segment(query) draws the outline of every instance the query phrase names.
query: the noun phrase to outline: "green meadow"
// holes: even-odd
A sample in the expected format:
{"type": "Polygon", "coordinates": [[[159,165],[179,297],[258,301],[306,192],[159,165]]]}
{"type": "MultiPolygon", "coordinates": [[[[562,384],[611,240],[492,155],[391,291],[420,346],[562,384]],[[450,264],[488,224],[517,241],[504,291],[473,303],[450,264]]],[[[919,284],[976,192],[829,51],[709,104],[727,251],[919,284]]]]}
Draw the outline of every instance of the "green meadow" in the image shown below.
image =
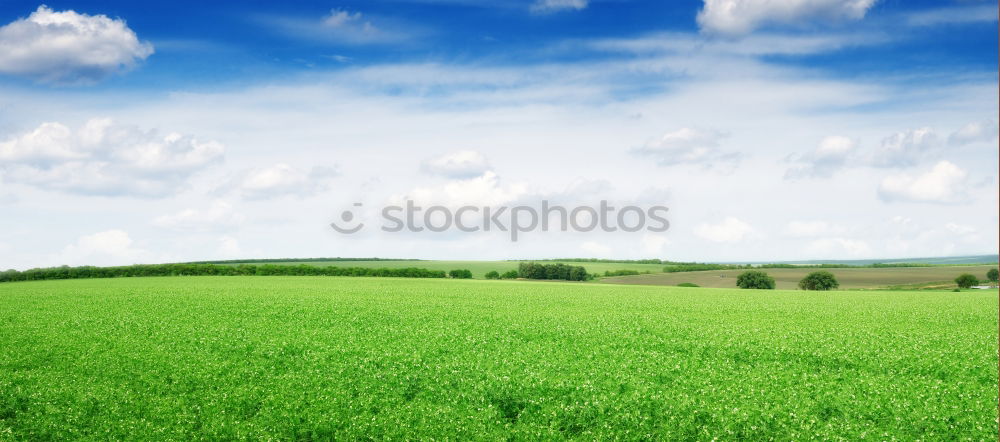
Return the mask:
{"type": "Polygon", "coordinates": [[[70,439],[239,440],[392,439],[521,440],[554,439],[705,440],[714,439],[950,439],[995,440],[997,433],[998,298],[996,291],[768,291],[545,282],[319,277],[203,277],[130,278],[0,283],[0,439],[35,440],[70,439]]]}

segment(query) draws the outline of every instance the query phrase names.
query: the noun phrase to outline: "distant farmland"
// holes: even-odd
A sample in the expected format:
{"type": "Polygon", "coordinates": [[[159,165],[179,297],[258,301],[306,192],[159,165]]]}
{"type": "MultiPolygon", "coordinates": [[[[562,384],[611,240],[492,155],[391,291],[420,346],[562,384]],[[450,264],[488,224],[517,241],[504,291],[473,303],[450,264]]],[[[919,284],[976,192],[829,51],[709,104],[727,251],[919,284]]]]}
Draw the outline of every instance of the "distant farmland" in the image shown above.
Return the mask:
{"type": "MultiPolygon", "coordinates": [[[[438,270],[467,269],[471,271],[474,279],[483,279],[485,274],[490,271],[504,272],[517,269],[519,261],[473,261],[427,260],[333,260],[329,261],[303,261],[269,262],[267,264],[281,265],[296,265],[303,264],[321,266],[403,268],[411,267],[424,268],[430,270],[438,270]]],[[[568,262],[564,264],[584,266],[590,273],[602,274],[606,271],[627,270],[656,273],[663,271],[664,265],[660,264],[615,263],[601,262],[568,262]]],[[[544,261],[549,264],[564,261],[544,261]]],[[[238,265],[236,262],[226,262],[226,264],[238,265]]]]}
{"type": "MultiPolygon", "coordinates": [[[[940,282],[953,288],[953,279],[961,273],[970,273],[983,280],[988,269],[995,268],[996,264],[988,265],[980,264],[966,266],[950,265],[936,265],[925,267],[847,268],[835,268],[823,269],[833,273],[838,279],[843,289],[880,288],[900,285],[909,286],[940,282]]],[[[744,270],[718,270],[687,272],[662,273],[667,264],[645,264],[625,262],[568,261],[543,261],[547,263],[562,262],[566,264],[583,266],[589,272],[601,277],[605,271],[632,270],[647,274],[599,279],[603,282],[619,284],[654,285],[673,286],[684,282],[694,283],[703,287],[734,288],[736,276],[744,270]]],[[[400,268],[414,267],[436,270],[469,269],[475,279],[483,279],[486,273],[494,270],[501,273],[517,269],[519,261],[402,260],[291,260],[266,263],[277,265],[298,265],[302,264],[320,266],[400,268]]],[[[799,280],[808,273],[820,269],[804,267],[800,268],[772,268],[763,270],[776,278],[778,289],[795,289],[799,280]]],[[[223,264],[236,265],[242,262],[228,261],[223,264]]],[[[256,262],[249,259],[246,263],[256,262]]]]}
{"type": "MultiPolygon", "coordinates": [[[[805,268],[781,268],[761,269],[775,278],[778,289],[796,289],[799,280],[812,271],[821,270],[829,271],[837,277],[842,289],[879,288],[889,286],[909,286],[941,282],[950,287],[954,287],[953,279],[963,273],[970,273],[981,279],[985,278],[986,272],[991,268],[996,268],[996,265],[976,265],[974,266],[941,266],[919,267],[877,268],[831,268],[827,269],[805,268]]],[[[713,271],[678,272],[606,278],[601,281],[607,283],[674,286],[681,283],[693,283],[703,287],[726,288],[736,288],[736,278],[744,270],[719,270],[713,271]]]]}

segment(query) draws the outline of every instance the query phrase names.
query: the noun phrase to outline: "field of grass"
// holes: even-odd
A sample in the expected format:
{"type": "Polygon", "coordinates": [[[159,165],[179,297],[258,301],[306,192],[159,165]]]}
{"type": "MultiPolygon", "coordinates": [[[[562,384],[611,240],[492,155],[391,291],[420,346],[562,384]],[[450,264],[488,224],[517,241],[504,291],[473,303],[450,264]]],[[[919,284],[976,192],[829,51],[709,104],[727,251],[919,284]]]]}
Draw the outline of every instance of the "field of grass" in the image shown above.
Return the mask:
{"type": "MultiPolygon", "coordinates": [[[[775,278],[777,289],[796,289],[799,281],[810,272],[820,270],[829,271],[835,275],[842,289],[880,288],[889,286],[912,285],[922,285],[928,283],[943,283],[949,287],[955,287],[954,278],[963,273],[970,273],[983,280],[989,268],[997,268],[996,264],[971,266],[902,267],[896,268],[832,268],[828,269],[802,268],[780,268],[760,269],[775,278]]],[[[703,287],[726,288],[736,288],[736,277],[744,270],[710,271],[665,273],[608,278],[603,279],[602,282],[623,284],[676,286],[681,283],[693,283],[703,287]]]]}
{"type": "Polygon", "coordinates": [[[5,439],[429,439],[768,439],[995,439],[997,432],[997,292],[841,292],[757,291],[567,283],[316,277],[169,277],[0,283],[0,438],[5,439]]]}
{"type": "MultiPolygon", "coordinates": [[[[297,265],[302,264],[324,266],[353,267],[376,267],[399,268],[413,267],[448,271],[454,269],[468,269],[472,271],[474,279],[483,279],[485,274],[490,271],[495,270],[501,273],[510,270],[516,270],[518,266],[518,261],[457,261],[435,260],[383,260],[373,261],[360,260],[356,261],[342,261],[274,262],[269,264],[282,265],[297,265]]],[[[564,262],[565,264],[585,267],[588,272],[602,274],[606,271],[610,271],[627,269],[642,272],[662,272],[664,265],[657,264],[614,263],[592,262],[564,262]]],[[[545,265],[563,261],[544,261],[545,265]]],[[[239,263],[226,263],[234,265],[239,263]]]]}

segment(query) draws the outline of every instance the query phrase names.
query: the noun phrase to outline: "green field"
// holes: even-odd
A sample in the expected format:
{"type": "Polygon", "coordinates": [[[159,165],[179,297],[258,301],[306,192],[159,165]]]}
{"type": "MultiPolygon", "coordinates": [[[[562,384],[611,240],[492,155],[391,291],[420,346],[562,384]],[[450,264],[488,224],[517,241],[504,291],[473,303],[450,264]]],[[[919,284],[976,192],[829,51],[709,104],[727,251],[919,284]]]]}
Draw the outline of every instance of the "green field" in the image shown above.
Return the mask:
{"type": "MultiPolygon", "coordinates": [[[[835,275],[842,289],[880,288],[889,286],[918,285],[938,283],[949,288],[955,287],[954,278],[963,273],[970,273],[984,280],[987,271],[997,265],[978,265],[974,266],[889,267],[885,268],[831,268],[827,269],[805,268],[778,268],[760,269],[775,278],[777,289],[796,289],[799,281],[808,273],[819,270],[829,271],[835,275]]],[[[720,270],[712,271],[661,273],[621,277],[605,278],[601,282],[624,284],[674,286],[681,283],[693,283],[703,287],[726,288],[735,288],[737,276],[744,270],[720,270]]]]}
{"type": "Polygon", "coordinates": [[[569,283],[318,277],[170,277],[0,283],[0,439],[401,439],[514,440],[562,438],[675,440],[742,439],[950,439],[995,440],[997,433],[997,291],[932,292],[867,291],[759,291],[569,283]]]}

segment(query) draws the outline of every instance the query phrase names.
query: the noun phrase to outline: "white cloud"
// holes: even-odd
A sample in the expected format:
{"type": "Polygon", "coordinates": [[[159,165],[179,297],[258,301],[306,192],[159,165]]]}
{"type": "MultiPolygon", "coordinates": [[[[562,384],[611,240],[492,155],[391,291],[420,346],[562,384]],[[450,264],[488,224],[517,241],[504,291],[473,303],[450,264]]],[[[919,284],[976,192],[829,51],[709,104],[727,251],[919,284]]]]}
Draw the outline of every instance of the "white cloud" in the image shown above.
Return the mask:
{"type": "Polygon", "coordinates": [[[450,153],[426,160],[422,163],[421,168],[426,173],[452,178],[469,178],[481,175],[492,169],[485,155],[479,152],[468,150],[464,150],[450,153]]]}
{"type": "Polygon", "coordinates": [[[566,10],[580,10],[584,9],[588,6],[589,0],[536,0],[531,7],[531,12],[544,13],[566,10]]]}
{"type": "Polygon", "coordinates": [[[967,225],[954,223],[945,223],[945,229],[952,233],[960,235],[965,235],[974,234],[978,231],[975,227],[967,225]]]}
{"type": "Polygon", "coordinates": [[[980,142],[986,142],[996,145],[998,138],[998,127],[995,121],[991,119],[988,119],[983,121],[970,123],[950,134],[948,140],[950,145],[959,146],[980,142]]]}
{"type": "Polygon", "coordinates": [[[862,19],[876,0],[704,0],[704,6],[697,16],[697,21],[702,30],[708,32],[733,35],[745,34],[766,25],[801,25],[805,23],[818,21],[831,22],[862,19]]]}
{"type": "Polygon", "coordinates": [[[924,153],[941,145],[935,132],[930,127],[924,127],[903,132],[899,132],[883,139],[879,149],[872,160],[873,165],[881,167],[896,167],[915,165],[924,153]]]}
{"type": "Polygon", "coordinates": [[[641,242],[643,255],[652,257],[663,256],[666,246],[670,245],[671,243],[670,239],[664,235],[649,233],[645,233],[642,238],[641,242]]]}
{"type": "Polygon", "coordinates": [[[916,11],[907,15],[906,19],[906,23],[912,26],[930,26],[952,24],[983,23],[996,22],[998,17],[997,12],[997,5],[995,4],[939,8],[935,9],[916,11]]]}
{"type": "Polygon", "coordinates": [[[588,241],[580,244],[580,250],[586,253],[590,256],[595,257],[606,257],[610,255],[613,250],[609,247],[600,243],[592,241],[588,241]]]}
{"type": "Polygon", "coordinates": [[[153,224],[159,227],[181,231],[195,231],[199,232],[210,231],[228,230],[238,226],[246,219],[243,215],[235,211],[230,203],[220,200],[214,202],[208,209],[201,209],[188,208],[173,214],[160,216],[154,219],[153,224]]]}
{"type": "Polygon", "coordinates": [[[823,139],[818,147],[812,152],[799,158],[797,162],[804,163],[786,170],[785,178],[815,177],[829,177],[834,172],[845,166],[850,156],[855,150],[857,144],[853,139],[842,136],[828,136],[823,139]]]}
{"type": "Polygon", "coordinates": [[[356,45],[402,43],[422,32],[412,27],[386,17],[377,17],[368,16],[360,12],[336,8],[317,20],[315,17],[309,18],[270,16],[260,18],[264,23],[289,36],[322,42],[330,43],[356,45]]]}
{"type": "Polygon", "coordinates": [[[734,217],[728,217],[716,224],[712,224],[704,223],[697,226],[694,232],[697,236],[714,242],[725,243],[733,243],[740,242],[755,235],[756,231],[748,224],[734,217]]]}
{"type": "Polygon", "coordinates": [[[790,221],[786,227],[786,232],[789,236],[796,237],[813,237],[820,236],[843,233],[845,228],[823,221],[790,221]]]}
{"type": "Polygon", "coordinates": [[[358,12],[352,13],[348,11],[340,9],[333,9],[329,14],[322,19],[322,25],[331,30],[349,35],[353,38],[368,39],[375,37],[380,32],[370,21],[366,20],[362,17],[362,13],[358,12]]]}
{"type": "Polygon", "coordinates": [[[243,197],[250,199],[265,199],[287,195],[302,197],[311,196],[328,188],[330,179],[338,175],[337,171],[333,168],[317,166],[308,171],[283,163],[278,163],[268,167],[252,169],[246,172],[238,179],[236,184],[243,197]]]}
{"type": "Polygon", "coordinates": [[[216,253],[225,258],[234,258],[240,256],[242,252],[242,249],[238,240],[231,236],[225,235],[219,238],[219,245],[216,253]]]}
{"type": "Polygon", "coordinates": [[[106,16],[81,14],[71,10],[63,11],[54,11],[45,6],[41,6],[28,17],[14,21],[0,28],[0,73],[27,77],[43,83],[92,83],[115,73],[130,69],[153,53],[153,46],[147,42],[140,42],[135,34],[123,20],[110,18],[106,16]]]}
{"type": "Polygon", "coordinates": [[[966,198],[966,182],[967,173],[956,165],[947,161],[940,161],[929,171],[917,176],[906,174],[893,175],[883,179],[878,190],[879,197],[885,201],[903,201],[948,204],[960,202],[966,198]]]}
{"type": "Polygon", "coordinates": [[[839,238],[822,238],[809,242],[806,247],[807,252],[815,256],[830,257],[839,257],[845,254],[854,257],[870,256],[872,253],[872,249],[868,243],[862,240],[837,237],[839,238]]]}
{"type": "Polygon", "coordinates": [[[66,247],[58,254],[50,259],[53,265],[127,265],[139,263],[149,259],[151,255],[148,251],[135,247],[133,241],[125,231],[114,229],[83,236],[77,239],[75,243],[66,247]]]}
{"type": "Polygon", "coordinates": [[[669,166],[689,164],[700,165],[707,167],[719,166],[732,167],[739,161],[739,153],[725,152],[720,149],[720,141],[726,136],[719,132],[685,128],[666,133],[660,137],[649,141],[644,146],[631,150],[634,154],[654,158],[660,166],[669,166]]]}
{"type": "MultiPolygon", "coordinates": [[[[671,54],[684,56],[690,61],[709,56],[724,57],[731,58],[737,56],[741,57],[771,55],[804,55],[831,52],[845,47],[874,46],[888,42],[890,37],[882,33],[860,32],[829,34],[810,34],[764,33],[752,34],[736,39],[722,39],[709,36],[678,32],[662,32],[627,38],[607,38],[590,41],[588,47],[602,51],[621,52],[640,54],[671,54]]],[[[671,60],[675,65],[683,60],[671,60]]]]}
{"type": "Polygon", "coordinates": [[[44,123],[34,130],[0,143],[0,178],[6,182],[29,184],[39,188],[79,194],[108,195],[165,196],[183,186],[188,178],[196,172],[223,159],[224,147],[215,141],[201,141],[193,137],[175,133],[160,135],[153,131],[144,131],[132,126],[118,124],[109,119],[91,119],[75,132],[61,123],[44,123]]]}
{"type": "Polygon", "coordinates": [[[456,207],[464,205],[489,206],[497,206],[509,203],[527,194],[527,187],[523,184],[503,185],[499,176],[494,171],[487,171],[481,176],[469,179],[451,181],[439,187],[421,187],[413,189],[405,196],[396,196],[391,199],[394,204],[408,198],[419,204],[430,205],[436,204],[451,207],[456,207]]]}

